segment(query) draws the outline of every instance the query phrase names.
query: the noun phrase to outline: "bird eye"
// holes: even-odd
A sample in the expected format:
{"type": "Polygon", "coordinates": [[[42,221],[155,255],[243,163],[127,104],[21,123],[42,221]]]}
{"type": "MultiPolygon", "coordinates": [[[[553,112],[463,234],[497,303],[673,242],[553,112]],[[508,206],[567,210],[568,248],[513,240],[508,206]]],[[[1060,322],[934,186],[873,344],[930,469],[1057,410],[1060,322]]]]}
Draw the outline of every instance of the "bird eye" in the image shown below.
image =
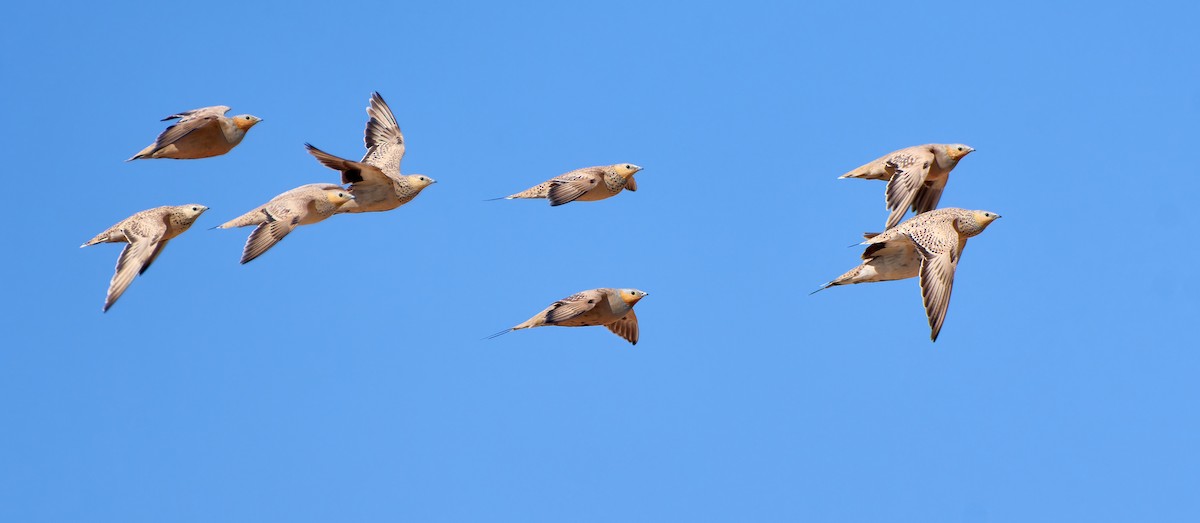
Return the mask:
{"type": "Polygon", "coordinates": [[[191,211],[198,211],[198,208],[196,207],[192,207],[191,211]]]}
{"type": "Polygon", "coordinates": [[[957,150],[962,151],[963,149],[962,147],[958,147],[957,150]]]}

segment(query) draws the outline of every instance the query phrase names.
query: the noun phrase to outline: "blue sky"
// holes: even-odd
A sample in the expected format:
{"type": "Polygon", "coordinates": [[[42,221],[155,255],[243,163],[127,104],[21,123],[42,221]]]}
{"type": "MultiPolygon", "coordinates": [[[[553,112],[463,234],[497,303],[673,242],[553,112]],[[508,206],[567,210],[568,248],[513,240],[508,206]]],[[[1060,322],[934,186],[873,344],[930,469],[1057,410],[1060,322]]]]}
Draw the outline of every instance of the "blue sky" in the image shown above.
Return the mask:
{"type": "Polygon", "coordinates": [[[340,3],[329,6],[206,2],[189,4],[11,6],[2,45],[10,203],[1,211],[10,228],[0,366],[0,521],[1182,521],[1200,518],[1200,428],[1194,259],[1195,132],[1200,94],[1193,3],[848,3],[814,7],[783,3],[604,4],[340,3]],[[941,205],[992,210],[1004,216],[966,248],[940,341],[932,345],[915,280],[810,291],[856,264],[861,250],[846,247],[884,222],[883,184],[835,177],[893,149],[928,142],[964,142],[978,149],[956,168],[941,205]],[[248,230],[207,230],[292,187],[338,179],[304,152],[305,141],[342,157],[360,157],[367,96],[376,89],[389,101],[409,142],[403,170],[440,180],[413,202],[393,212],[338,217],[300,230],[248,266],[236,263],[248,230]],[[211,207],[105,315],[100,311],[120,246],[77,246],[137,210],[192,201],[211,207]],[[208,160],[122,162],[161,132],[160,117],[217,103],[264,119],[232,153],[208,160]],[[536,329],[480,340],[581,289],[629,286],[651,293],[638,306],[642,341],[633,348],[604,329],[536,329]],[[540,201],[488,201],[575,168],[621,162],[643,165],[638,193],[552,208],[540,201]]]}

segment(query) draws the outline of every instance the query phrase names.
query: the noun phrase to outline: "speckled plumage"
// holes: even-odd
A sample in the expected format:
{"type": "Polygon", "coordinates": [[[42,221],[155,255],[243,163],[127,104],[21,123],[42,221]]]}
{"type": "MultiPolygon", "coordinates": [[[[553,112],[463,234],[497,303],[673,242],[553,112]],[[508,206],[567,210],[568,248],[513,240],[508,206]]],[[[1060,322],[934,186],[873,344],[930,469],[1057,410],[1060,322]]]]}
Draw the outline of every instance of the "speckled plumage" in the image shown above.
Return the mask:
{"type": "Polygon", "coordinates": [[[888,154],[843,175],[839,178],[857,178],[883,180],[889,181],[884,195],[886,207],[890,212],[884,228],[890,229],[899,223],[910,207],[916,215],[936,208],[948,180],[948,175],[962,158],[975,150],[963,144],[927,144],[905,148],[888,154]]]}
{"type": "Polygon", "coordinates": [[[127,160],[158,158],[183,159],[195,159],[211,157],[225,154],[240,143],[248,130],[261,121],[257,116],[245,114],[230,118],[223,115],[231,109],[227,106],[212,106],[178,113],[167,117],[162,120],[179,119],[158,136],[155,142],[127,160]]]}
{"type": "Polygon", "coordinates": [[[337,209],[355,198],[348,190],[333,184],[308,184],[285,192],[273,198],[265,204],[217,227],[224,229],[253,225],[257,226],[246,242],[240,263],[244,264],[260,256],[272,247],[298,226],[320,222],[333,215],[337,209]]]}
{"type": "Polygon", "coordinates": [[[923,301],[931,329],[931,339],[936,341],[947,311],[956,268],[968,238],[978,235],[1000,215],[987,211],[946,208],[922,213],[881,234],[867,234],[862,264],[823,286],[817,291],[833,286],[919,277],[923,301]]]}
{"type": "Polygon", "coordinates": [[[337,213],[379,212],[394,209],[414,199],[423,189],[436,182],[430,177],[418,174],[401,175],[400,165],[406,149],[404,137],[389,107],[377,92],[372,94],[367,111],[369,118],[365,132],[364,140],[367,151],[360,162],[345,159],[325,152],[310,144],[305,144],[309,152],[322,164],[342,173],[342,183],[350,184],[349,191],[355,196],[355,200],[344,205],[337,213]]]}
{"type": "Polygon", "coordinates": [[[112,226],[82,245],[81,248],[101,243],[128,243],[119,256],[114,275],[111,281],[103,309],[105,313],[120,297],[136,276],[145,272],[162,252],[169,241],[189,229],[194,222],[208,208],[198,203],[178,206],[165,206],[141,211],[112,226]]]}
{"type": "Polygon", "coordinates": [[[520,199],[543,198],[548,199],[552,207],[575,201],[595,201],[612,197],[624,190],[637,191],[637,186],[633,175],[643,168],[636,165],[627,163],[583,168],[565,173],[524,191],[504,197],[504,199],[520,199]]]}
{"type": "Polygon", "coordinates": [[[603,325],[617,335],[636,345],[639,338],[639,329],[636,315],[632,307],[648,293],[635,289],[598,288],[577,293],[557,301],[525,322],[490,336],[492,338],[516,330],[546,326],[558,326],[575,327],[603,325]]]}

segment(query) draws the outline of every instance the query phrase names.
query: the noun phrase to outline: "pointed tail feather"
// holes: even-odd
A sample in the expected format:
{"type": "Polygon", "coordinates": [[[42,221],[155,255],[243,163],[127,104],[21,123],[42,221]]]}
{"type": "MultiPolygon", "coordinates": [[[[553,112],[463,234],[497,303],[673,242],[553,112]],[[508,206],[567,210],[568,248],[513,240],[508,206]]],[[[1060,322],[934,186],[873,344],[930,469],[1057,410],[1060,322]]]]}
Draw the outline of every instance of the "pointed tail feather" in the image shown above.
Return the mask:
{"type": "Polygon", "coordinates": [[[484,338],[485,339],[493,339],[500,336],[504,334],[506,334],[516,329],[512,328],[509,328],[507,329],[506,329],[490,335],[484,338]]]}
{"type": "Polygon", "coordinates": [[[810,296],[830,287],[833,286],[840,285],[832,281],[831,281],[824,284],[815,290],[809,293],[810,296]]]}

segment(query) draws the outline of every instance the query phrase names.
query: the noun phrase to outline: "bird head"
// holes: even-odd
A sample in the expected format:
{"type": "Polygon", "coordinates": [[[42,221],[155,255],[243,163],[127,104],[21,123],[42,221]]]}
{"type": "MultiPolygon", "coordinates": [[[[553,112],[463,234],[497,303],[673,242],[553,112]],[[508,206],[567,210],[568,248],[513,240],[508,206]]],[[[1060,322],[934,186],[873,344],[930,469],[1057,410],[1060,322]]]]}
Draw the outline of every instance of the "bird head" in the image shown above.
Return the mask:
{"type": "Polygon", "coordinates": [[[263,120],[255,116],[247,114],[234,116],[233,121],[236,126],[243,131],[249,130],[249,129],[263,120]]]}
{"type": "Polygon", "coordinates": [[[415,188],[419,190],[435,183],[437,181],[428,176],[419,174],[413,174],[411,175],[405,175],[409,182],[415,188]]]}
{"type": "Polygon", "coordinates": [[[198,204],[190,204],[186,205],[180,206],[178,208],[182,215],[190,219],[194,220],[207,210],[208,210],[208,207],[198,204]]]}
{"type": "Polygon", "coordinates": [[[1001,217],[1000,215],[989,211],[976,210],[971,212],[974,218],[979,224],[981,228],[985,228],[993,221],[1001,217]]]}
{"type": "Polygon", "coordinates": [[[628,163],[618,164],[612,166],[617,174],[627,179],[634,174],[642,170],[642,167],[628,163]]]}
{"type": "Polygon", "coordinates": [[[649,294],[637,289],[619,289],[619,294],[621,298],[626,304],[631,306],[637,303],[641,299],[649,294]]]}
{"type": "Polygon", "coordinates": [[[957,161],[974,151],[975,149],[964,144],[947,144],[943,146],[946,155],[953,160],[957,161]]]}
{"type": "Polygon", "coordinates": [[[356,198],[347,190],[340,188],[335,189],[329,189],[325,191],[325,195],[328,201],[339,207],[356,198]]]}

